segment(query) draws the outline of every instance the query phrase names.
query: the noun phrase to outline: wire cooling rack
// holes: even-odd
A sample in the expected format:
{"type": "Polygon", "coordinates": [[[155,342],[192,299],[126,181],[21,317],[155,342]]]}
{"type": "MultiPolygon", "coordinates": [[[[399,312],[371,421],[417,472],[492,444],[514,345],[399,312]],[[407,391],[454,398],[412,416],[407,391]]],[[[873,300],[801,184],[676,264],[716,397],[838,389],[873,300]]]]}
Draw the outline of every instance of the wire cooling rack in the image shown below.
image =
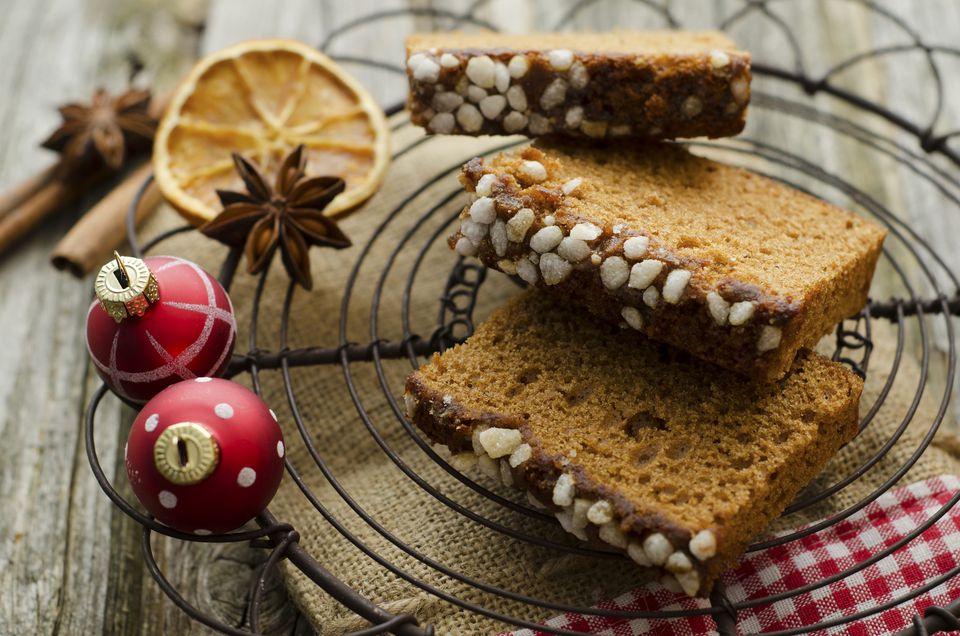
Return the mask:
{"type": "MultiPolygon", "coordinates": [[[[560,634],[576,633],[537,624],[535,619],[566,610],[587,615],[668,620],[710,614],[721,634],[738,634],[738,619],[746,612],[815,590],[827,589],[911,543],[960,501],[960,492],[899,541],[848,568],[815,582],[768,597],[733,603],[718,583],[707,607],[680,611],[626,612],[567,605],[496,587],[431,558],[393,534],[348,490],[315,447],[298,405],[291,368],[315,365],[339,365],[357,410],[358,435],[369,434],[386,459],[394,463],[417,487],[446,505],[451,513],[513,538],[565,553],[611,558],[609,552],[554,542],[492,520],[456,502],[418,475],[417,466],[405,462],[381,434],[360,399],[353,364],[372,361],[383,392],[401,429],[422,449],[421,462],[435,462],[466,487],[516,514],[553,521],[548,514],[508,500],[458,472],[434,451],[405,418],[383,369],[385,359],[406,359],[414,369],[422,357],[446,348],[472,334],[474,309],[487,272],[483,267],[453,257],[433,330],[417,332],[411,326],[409,292],[415,281],[426,274],[421,268],[425,253],[445,237],[456,218],[443,210],[461,193],[454,177],[461,164],[459,160],[426,180],[388,214],[357,257],[343,293],[337,342],[302,348],[288,347],[288,331],[295,286],[289,284],[281,311],[280,349],[268,352],[257,347],[257,320],[267,275],[261,276],[253,298],[248,354],[235,354],[226,376],[249,373],[254,389],[260,391],[260,371],[279,369],[302,443],[333,491],[376,533],[412,557],[452,579],[530,608],[527,616],[506,616],[428,583],[382,555],[347,528],[311,490],[288,456],[286,470],[311,506],[341,535],[385,570],[454,606],[513,625],[560,634]],[[357,288],[358,275],[378,237],[402,217],[417,220],[395,246],[372,290],[357,288]],[[405,280],[402,339],[391,341],[380,336],[378,309],[387,275],[401,273],[405,280]],[[347,341],[347,314],[370,292],[370,342],[356,343],[347,341]],[[426,211],[413,202],[419,195],[438,184],[448,189],[426,211]],[[444,213],[449,215],[423,243],[415,230],[444,213]],[[400,253],[416,254],[407,273],[396,272],[400,253]]],[[[864,377],[870,370],[873,325],[882,320],[896,327],[896,352],[876,402],[868,406],[859,430],[869,426],[886,399],[899,369],[911,324],[919,333],[921,355],[916,389],[900,424],[876,453],[842,479],[794,502],[784,514],[804,510],[837,494],[879,463],[910,424],[926,427],[919,443],[877,489],[832,517],[804,529],[751,545],[750,551],[784,544],[823,530],[855,514],[891,488],[916,463],[931,442],[945,415],[954,380],[956,356],[952,316],[960,314],[960,282],[933,247],[870,193],[790,150],[756,139],[740,137],[734,141],[688,142],[692,145],[721,149],[734,159],[758,157],[778,170],[773,176],[801,188],[800,180],[847,197],[890,232],[882,258],[905,293],[900,297],[870,302],[859,315],[837,326],[834,358],[864,377]],[[915,422],[922,394],[933,390],[927,378],[934,368],[945,376],[942,390],[935,396],[936,414],[929,422],[915,422]],[[935,330],[945,337],[946,355],[937,368],[931,350],[935,330]]],[[[753,90],[752,108],[776,116],[805,122],[813,130],[830,131],[903,168],[911,179],[940,193],[950,209],[942,210],[944,217],[960,211],[960,155],[949,144],[960,132],[936,133],[945,102],[940,61],[960,57],[960,48],[927,45],[909,23],[870,1],[847,0],[894,26],[908,41],[856,54],[815,77],[804,68],[801,41],[776,13],[776,0],[745,0],[717,26],[725,30],[759,12],[774,25],[793,54],[792,68],[753,62],[754,76],[801,88],[796,99],[753,90]],[[835,83],[837,74],[865,61],[906,53],[919,55],[934,79],[933,112],[924,121],[893,110],[835,83]],[[856,114],[843,117],[819,110],[813,97],[825,94],[848,105],[856,114]],[[863,116],[888,121],[901,135],[882,135],[862,124],[863,116]]],[[[285,558],[326,593],[372,625],[352,636],[379,634],[428,635],[435,631],[409,614],[392,615],[336,578],[298,544],[298,531],[266,511],[256,519],[259,529],[216,536],[186,535],[159,524],[122,498],[100,467],[93,438],[97,408],[108,389],[101,387],[93,396],[84,420],[88,459],[96,479],[112,502],[141,525],[143,554],[148,570],[170,599],[194,619],[225,634],[259,633],[261,597],[267,575],[285,558]],[[180,540],[206,543],[245,542],[270,551],[264,566],[251,583],[247,630],[228,625],[195,609],[166,579],[154,558],[151,542],[153,532],[180,540]]],[[[451,28],[497,28],[476,16],[487,0],[476,0],[464,14],[432,8],[377,12],[346,24],[329,34],[320,49],[353,31],[402,15],[429,16],[451,28]]],[[[960,566],[890,601],[863,611],[778,634],[792,634],[846,625],[907,602],[960,573],[960,566]]],[[[960,628],[960,598],[945,608],[929,607],[905,633],[924,634],[960,628]]],[[[141,245],[134,231],[135,212],[149,180],[131,204],[127,233],[137,256],[192,227],[174,228],[141,245]]],[[[665,28],[683,28],[683,21],[667,7],[652,1],[634,0],[659,16],[665,28]]],[[[402,74],[402,67],[366,58],[333,55],[334,59],[402,74]]],[[[223,264],[218,278],[228,290],[242,253],[233,249],[223,264]]],[[[560,31],[595,0],[580,0],[565,12],[552,28],[560,31]]],[[[395,159],[433,138],[420,136],[395,152],[395,159]]],[[[403,118],[394,131],[411,125],[403,118]]]]}

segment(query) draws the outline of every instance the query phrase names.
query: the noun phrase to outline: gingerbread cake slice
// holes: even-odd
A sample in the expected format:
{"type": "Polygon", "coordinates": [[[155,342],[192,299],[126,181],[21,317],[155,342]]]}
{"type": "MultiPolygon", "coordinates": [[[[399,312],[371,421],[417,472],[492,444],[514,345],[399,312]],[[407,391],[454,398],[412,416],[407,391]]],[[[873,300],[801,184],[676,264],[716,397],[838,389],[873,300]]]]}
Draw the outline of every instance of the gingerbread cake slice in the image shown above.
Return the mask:
{"type": "Polygon", "coordinates": [[[449,242],[461,255],[476,255],[487,265],[545,288],[594,314],[759,381],[774,381],[788,370],[799,348],[811,347],[839,322],[863,308],[886,231],[859,216],[757,174],[692,155],[679,144],[586,144],[543,139],[526,148],[497,155],[489,160],[473,159],[463,168],[462,183],[477,198],[462,212],[460,228],[449,242]]]}
{"type": "Polygon", "coordinates": [[[622,32],[602,33],[544,33],[522,34],[444,32],[416,34],[407,39],[407,68],[410,90],[407,103],[413,123],[424,127],[429,133],[481,135],[514,134],[537,136],[551,133],[590,138],[618,137],[665,138],[736,135],[743,129],[750,92],[750,56],[720,32],[622,32]]]}
{"type": "Polygon", "coordinates": [[[603,542],[621,550],[668,585],[692,595],[707,595],[719,574],[734,565],[751,540],[781,512],[839,448],[856,435],[862,380],[848,369],[808,350],[800,353],[786,378],[775,384],[748,383],[731,373],[629,331],[591,319],[588,314],[540,290],[527,290],[491,316],[467,342],[438,355],[407,378],[404,400],[409,418],[434,442],[448,446],[459,466],[477,465],[486,474],[527,492],[532,502],[553,512],[565,530],[584,540],[603,542]]]}

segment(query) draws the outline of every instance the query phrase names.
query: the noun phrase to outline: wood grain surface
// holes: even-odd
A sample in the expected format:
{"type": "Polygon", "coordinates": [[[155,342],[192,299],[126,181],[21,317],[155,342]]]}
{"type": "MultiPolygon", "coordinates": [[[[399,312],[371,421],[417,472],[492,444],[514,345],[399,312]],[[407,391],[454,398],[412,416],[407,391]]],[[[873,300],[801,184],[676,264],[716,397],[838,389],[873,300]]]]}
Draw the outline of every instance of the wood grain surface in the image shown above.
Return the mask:
{"type": "MultiPolygon", "coordinates": [[[[92,291],[92,279],[78,280],[54,270],[48,261],[52,246],[99,193],[60,213],[0,258],[0,441],[0,634],[208,634],[167,600],[147,573],[140,554],[140,528],[114,509],[95,483],[84,454],[82,412],[98,382],[87,362],[82,330],[92,291]]],[[[129,82],[169,89],[196,56],[249,37],[288,36],[318,45],[339,28],[370,12],[412,7],[462,12],[475,1],[325,0],[0,0],[0,188],[5,190],[51,163],[51,155],[37,145],[57,124],[56,104],[87,99],[96,85],[119,90],[129,82]]],[[[959,272],[958,209],[914,177],[909,166],[885,161],[863,145],[825,129],[819,134],[760,116],[748,136],[819,159],[824,169],[847,176],[917,230],[959,272]]],[[[804,66],[814,75],[855,52],[910,40],[894,22],[846,0],[772,1],[771,10],[801,41],[804,66]]],[[[156,539],[159,564],[182,594],[221,620],[242,626],[250,576],[265,555],[244,545],[194,546],[156,539]]],[[[860,63],[837,77],[843,86],[922,120],[931,111],[937,78],[924,66],[889,56],[860,63]]],[[[401,65],[403,36],[411,31],[445,27],[451,22],[422,15],[394,17],[335,36],[328,51],[339,56],[371,55],[386,64],[401,65]]],[[[928,43],[954,45],[960,29],[960,6],[954,0],[890,1],[879,5],[907,19],[928,43]]],[[[550,28],[576,4],[570,0],[529,2],[497,0],[484,4],[475,15],[508,31],[550,28]]],[[[128,497],[122,461],[123,444],[133,412],[109,400],[99,412],[96,443],[105,469],[128,497]]],[[[656,13],[641,3],[624,0],[591,2],[568,25],[574,29],[663,26],[656,13]]],[[[749,43],[755,60],[791,67],[796,61],[777,21],[758,13],[730,29],[736,39],[749,43]]],[[[263,624],[274,634],[306,633],[309,628],[286,597],[278,580],[272,580],[263,624]]],[[[691,28],[717,24],[744,3],[688,0],[666,3],[691,28]]],[[[347,61],[346,65],[385,106],[403,98],[404,82],[382,70],[347,61]]],[[[944,58],[944,109],[936,131],[960,129],[960,62],[944,58]]],[[[854,108],[819,95],[813,101],[821,110],[860,120],[854,108]]],[[[870,121],[869,125],[921,154],[916,139],[882,122],[870,121]]],[[[774,82],[756,82],[757,89],[778,97],[804,98],[802,91],[774,82]]],[[[936,329],[932,354],[942,359],[947,345],[945,329],[936,329]]],[[[934,160],[954,180],[960,175],[956,165],[934,160]]],[[[932,375],[933,386],[945,380],[932,375]]]]}

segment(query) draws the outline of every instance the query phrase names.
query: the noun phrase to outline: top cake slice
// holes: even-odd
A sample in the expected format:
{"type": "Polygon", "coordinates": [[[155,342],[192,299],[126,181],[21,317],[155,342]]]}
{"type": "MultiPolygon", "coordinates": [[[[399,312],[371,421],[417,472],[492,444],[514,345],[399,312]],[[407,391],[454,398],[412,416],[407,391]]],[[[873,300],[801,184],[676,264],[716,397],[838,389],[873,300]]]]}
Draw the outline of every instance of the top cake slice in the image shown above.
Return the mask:
{"type": "Polygon", "coordinates": [[[438,134],[523,134],[535,137],[549,133],[592,138],[629,136],[654,139],[705,136],[716,137],[735,135],[742,130],[750,91],[750,56],[720,32],[622,32],[602,33],[548,33],[518,34],[445,32],[416,34],[407,39],[407,72],[410,83],[408,102],[412,122],[438,134]]]}
{"type": "Polygon", "coordinates": [[[841,320],[857,313],[864,305],[885,232],[865,219],[787,186],[750,172],[695,156],[676,144],[577,144],[543,138],[530,147],[501,154],[486,162],[477,157],[465,166],[461,181],[478,198],[463,211],[460,229],[449,241],[461,255],[477,255],[485,264],[551,290],[600,317],[634,329],[761,382],[782,378],[800,348],[812,346],[841,320]]]}

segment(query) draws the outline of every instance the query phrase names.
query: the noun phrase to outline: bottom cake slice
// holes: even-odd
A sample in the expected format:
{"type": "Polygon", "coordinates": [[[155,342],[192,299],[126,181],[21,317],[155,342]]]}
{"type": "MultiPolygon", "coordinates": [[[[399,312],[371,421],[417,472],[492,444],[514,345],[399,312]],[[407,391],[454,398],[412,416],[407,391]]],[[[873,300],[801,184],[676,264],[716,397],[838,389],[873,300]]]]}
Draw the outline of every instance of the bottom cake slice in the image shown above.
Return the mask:
{"type": "Polygon", "coordinates": [[[640,566],[657,569],[663,583],[693,595],[707,595],[719,574],[735,564],[751,540],[768,525],[856,432],[862,380],[843,366],[807,350],[800,353],[788,375],[773,384],[759,385],[626,330],[603,324],[539,290],[521,293],[482,324],[467,342],[438,355],[407,378],[405,399],[408,416],[433,442],[446,445],[462,464],[477,462],[484,472],[528,493],[535,501],[553,511],[564,529],[583,540],[600,541],[625,551],[640,566]]]}

